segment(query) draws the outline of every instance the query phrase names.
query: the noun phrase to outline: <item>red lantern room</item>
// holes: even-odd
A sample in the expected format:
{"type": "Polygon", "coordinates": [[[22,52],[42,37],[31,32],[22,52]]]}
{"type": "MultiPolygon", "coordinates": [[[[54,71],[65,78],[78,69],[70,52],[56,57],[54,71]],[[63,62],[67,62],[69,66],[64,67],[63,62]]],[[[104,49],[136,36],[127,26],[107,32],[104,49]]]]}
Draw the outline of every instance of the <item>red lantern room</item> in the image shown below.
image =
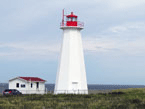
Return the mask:
{"type": "Polygon", "coordinates": [[[74,15],[72,11],[71,14],[67,15],[64,15],[64,9],[63,11],[63,16],[62,20],[61,27],[76,27],[83,28],[84,24],[83,22],[80,22],[76,19],[78,19],[78,16],[74,15]],[[66,16],[66,21],[64,21],[64,16],[66,16]]]}
{"type": "Polygon", "coordinates": [[[74,12],[71,12],[71,14],[66,16],[67,18],[66,22],[66,26],[77,26],[77,16],[72,13],[74,12]]]}

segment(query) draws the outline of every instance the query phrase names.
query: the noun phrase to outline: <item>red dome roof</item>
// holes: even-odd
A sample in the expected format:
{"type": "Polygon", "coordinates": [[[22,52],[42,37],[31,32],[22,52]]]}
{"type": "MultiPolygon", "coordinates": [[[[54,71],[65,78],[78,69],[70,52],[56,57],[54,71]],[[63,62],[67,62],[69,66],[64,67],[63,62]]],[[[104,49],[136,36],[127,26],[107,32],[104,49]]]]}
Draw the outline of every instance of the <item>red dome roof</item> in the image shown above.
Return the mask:
{"type": "Polygon", "coordinates": [[[72,14],[65,16],[69,18],[70,17],[78,18],[77,17],[79,16],[74,15],[72,11],[71,13],[72,14]]]}

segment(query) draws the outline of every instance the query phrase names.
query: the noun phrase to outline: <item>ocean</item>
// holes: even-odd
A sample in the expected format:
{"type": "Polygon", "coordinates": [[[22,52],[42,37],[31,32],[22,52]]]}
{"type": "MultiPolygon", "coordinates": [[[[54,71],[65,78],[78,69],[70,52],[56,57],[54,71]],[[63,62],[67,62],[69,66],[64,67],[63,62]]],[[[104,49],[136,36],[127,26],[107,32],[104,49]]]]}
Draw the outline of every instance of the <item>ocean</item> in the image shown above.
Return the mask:
{"type": "MultiPolygon", "coordinates": [[[[120,89],[135,88],[145,88],[145,85],[107,85],[103,84],[105,85],[101,84],[88,84],[88,90],[111,90],[120,89]]],[[[0,83],[0,93],[3,93],[1,92],[8,88],[8,83],[0,83]]],[[[45,84],[45,86],[48,92],[49,91],[53,91],[54,89],[54,84],[45,84]]]]}

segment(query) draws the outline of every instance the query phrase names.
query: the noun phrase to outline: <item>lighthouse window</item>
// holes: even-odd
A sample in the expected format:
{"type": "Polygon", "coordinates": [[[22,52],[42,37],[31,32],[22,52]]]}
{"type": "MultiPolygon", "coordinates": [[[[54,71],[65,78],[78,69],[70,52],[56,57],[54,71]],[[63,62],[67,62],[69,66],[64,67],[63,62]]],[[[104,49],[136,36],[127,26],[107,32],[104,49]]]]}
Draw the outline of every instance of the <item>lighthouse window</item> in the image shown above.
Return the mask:
{"type": "Polygon", "coordinates": [[[71,21],[71,18],[68,18],[67,21],[71,21]]]}
{"type": "Polygon", "coordinates": [[[76,21],[76,17],[75,19],[73,16],[72,21],[76,21]]]}

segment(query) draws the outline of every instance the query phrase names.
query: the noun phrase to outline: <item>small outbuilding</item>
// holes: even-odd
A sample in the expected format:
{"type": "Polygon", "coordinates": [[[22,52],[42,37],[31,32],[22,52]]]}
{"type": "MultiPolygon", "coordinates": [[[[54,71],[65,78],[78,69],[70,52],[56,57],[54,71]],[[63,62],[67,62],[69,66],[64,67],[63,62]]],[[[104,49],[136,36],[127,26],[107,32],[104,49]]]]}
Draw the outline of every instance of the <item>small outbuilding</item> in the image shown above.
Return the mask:
{"type": "Polygon", "coordinates": [[[15,77],[17,78],[10,79],[9,82],[9,89],[16,89],[20,91],[21,92],[23,93],[21,94],[45,94],[45,82],[47,81],[37,77],[15,77]]]}

